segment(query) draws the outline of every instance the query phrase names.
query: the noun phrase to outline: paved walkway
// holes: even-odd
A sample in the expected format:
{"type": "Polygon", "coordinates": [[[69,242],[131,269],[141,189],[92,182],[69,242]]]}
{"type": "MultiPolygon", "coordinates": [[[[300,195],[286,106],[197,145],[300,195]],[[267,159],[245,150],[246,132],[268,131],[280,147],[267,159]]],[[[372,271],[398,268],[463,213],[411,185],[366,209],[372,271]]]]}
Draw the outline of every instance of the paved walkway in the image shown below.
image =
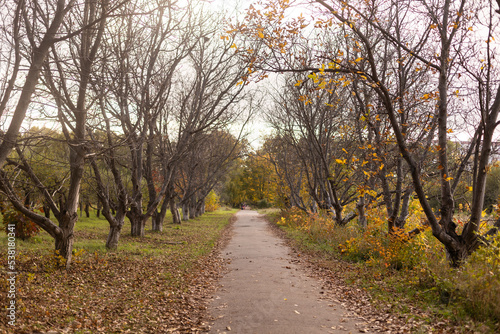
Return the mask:
{"type": "Polygon", "coordinates": [[[339,304],[324,297],[319,281],[310,277],[297,265],[292,262],[292,258],[289,254],[290,250],[279,237],[275,236],[265,220],[259,217],[258,212],[245,210],[239,212],[234,227],[234,235],[223,253],[228,265],[229,271],[221,281],[221,285],[208,311],[216,321],[212,324],[210,333],[257,333],[261,334],[322,333],[359,333],[355,324],[363,321],[349,316],[347,311],[339,304]]]}

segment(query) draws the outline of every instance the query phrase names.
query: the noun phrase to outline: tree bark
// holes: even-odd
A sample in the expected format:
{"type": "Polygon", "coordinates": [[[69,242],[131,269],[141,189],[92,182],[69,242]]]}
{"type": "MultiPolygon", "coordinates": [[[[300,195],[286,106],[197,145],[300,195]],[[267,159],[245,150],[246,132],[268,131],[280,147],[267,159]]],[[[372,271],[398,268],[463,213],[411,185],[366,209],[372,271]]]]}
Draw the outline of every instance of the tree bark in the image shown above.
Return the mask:
{"type": "Polygon", "coordinates": [[[98,201],[97,203],[97,207],[96,214],[97,218],[99,218],[101,213],[102,205],[101,201],[98,201]]]}
{"type": "Polygon", "coordinates": [[[51,210],[49,205],[45,204],[43,207],[44,214],[46,218],[50,218],[51,214],[50,215],[50,210],[51,210]]]}
{"type": "Polygon", "coordinates": [[[192,219],[196,218],[197,217],[196,214],[196,206],[191,203],[190,202],[189,209],[189,218],[192,219]]]}
{"type": "Polygon", "coordinates": [[[110,225],[110,229],[108,235],[106,243],[106,248],[111,250],[115,250],[117,249],[120,236],[123,225],[123,221],[122,224],[110,225]]]}
{"type": "Polygon", "coordinates": [[[152,219],[152,230],[160,232],[163,231],[163,225],[165,216],[167,211],[169,207],[169,200],[165,197],[162,203],[160,210],[160,212],[155,211],[153,214],[152,219]]]}
{"type": "Polygon", "coordinates": [[[169,201],[170,209],[173,219],[173,224],[181,224],[181,218],[179,212],[179,211],[175,202],[175,198],[171,197],[169,201]]]}
{"type": "Polygon", "coordinates": [[[89,209],[90,207],[89,203],[85,203],[85,209],[86,217],[88,218],[90,217],[90,213],[89,209]]]}
{"type": "Polygon", "coordinates": [[[367,220],[365,212],[365,196],[367,195],[364,195],[360,197],[356,205],[356,208],[358,212],[358,224],[362,229],[366,229],[367,225],[367,220]]]}
{"type": "Polygon", "coordinates": [[[189,207],[187,203],[183,203],[182,206],[182,220],[184,221],[188,221],[190,219],[189,212],[189,207]]]}
{"type": "Polygon", "coordinates": [[[73,230],[78,218],[77,212],[69,213],[67,212],[62,214],[59,220],[59,227],[62,233],[57,234],[55,237],[55,249],[58,255],[59,255],[66,259],[66,264],[65,262],[66,269],[69,269],[72,259],[72,253],[74,238],[73,230]]]}
{"type": "Polygon", "coordinates": [[[146,221],[143,217],[142,213],[138,210],[135,208],[131,208],[131,210],[127,212],[127,216],[129,219],[131,223],[131,236],[136,237],[143,237],[145,234],[145,225],[146,221]]]}

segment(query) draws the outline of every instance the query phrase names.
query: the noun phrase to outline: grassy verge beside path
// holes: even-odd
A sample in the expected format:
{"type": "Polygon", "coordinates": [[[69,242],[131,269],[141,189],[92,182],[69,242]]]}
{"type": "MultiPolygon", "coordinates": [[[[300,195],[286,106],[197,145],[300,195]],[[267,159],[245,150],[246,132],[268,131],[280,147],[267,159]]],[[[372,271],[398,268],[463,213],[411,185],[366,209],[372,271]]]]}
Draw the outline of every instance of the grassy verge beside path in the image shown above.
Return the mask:
{"type": "MultiPolygon", "coordinates": [[[[4,315],[0,321],[0,333],[31,333],[36,331],[58,333],[155,333],[166,332],[193,333],[206,329],[203,319],[206,307],[205,301],[220,273],[220,264],[216,256],[209,256],[215,248],[236,210],[226,211],[218,210],[179,225],[165,224],[163,232],[147,231],[144,238],[130,238],[130,224],[125,224],[117,251],[107,251],[104,246],[108,230],[108,223],[100,217],[83,218],[77,223],[72,267],[68,271],[59,269],[51,255],[53,251],[53,241],[45,232],[27,241],[17,240],[16,269],[19,273],[17,277],[17,316],[15,329],[9,326],[4,315]]],[[[0,264],[6,273],[6,248],[1,250],[0,264]]],[[[0,297],[0,304],[4,307],[7,297],[3,292],[0,297]]],[[[2,291],[6,291],[7,283],[4,278],[0,283],[2,291]]],[[[2,232],[1,244],[6,246],[6,238],[2,232]]]]}

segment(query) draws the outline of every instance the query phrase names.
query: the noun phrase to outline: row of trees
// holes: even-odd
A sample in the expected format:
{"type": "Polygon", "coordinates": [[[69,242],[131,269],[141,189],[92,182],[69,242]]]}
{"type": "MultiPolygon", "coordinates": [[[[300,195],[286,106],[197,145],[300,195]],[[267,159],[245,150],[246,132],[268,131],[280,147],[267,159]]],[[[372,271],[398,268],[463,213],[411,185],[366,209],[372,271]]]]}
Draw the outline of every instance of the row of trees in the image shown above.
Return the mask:
{"type": "MultiPolygon", "coordinates": [[[[404,226],[410,196],[417,196],[436,238],[446,246],[452,265],[459,265],[480,243],[479,231],[492,149],[500,105],[500,85],[496,66],[494,36],[498,30],[499,17],[493,2],[441,1],[312,1],[266,0],[250,6],[244,21],[229,26],[200,8],[177,0],[126,0],[121,2],[60,0],[56,4],[46,1],[7,1],[2,15],[0,116],[4,122],[0,150],[0,187],[13,205],[55,238],[56,248],[70,265],[73,234],[82,189],[90,187],[97,195],[103,214],[111,224],[107,247],[116,248],[125,217],[131,221],[132,235],[142,236],[147,219],[152,219],[154,230],[161,230],[164,214],[170,209],[176,222],[181,221],[176,206],[180,204],[185,218],[202,213],[204,199],[243,149],[240,138],[227,130],[253,106],[246,87],[250,80],[260,80],[272,73],[280,74],[268,117],[276,133],[263,145],[264,157],[276,172],[276,180],[263,180],[248,189],[252,198],[272,189],[283,205],[295,206],[308,211],[327,210],[338,225],[345,225],[356,216],[363,227],[367,224],[364,210],[375,201],[386,207],[389,231],[404,226]],[[461,232],[454,221],[457,203],[467,201],[466,191],[470,191],[470,218],[461,232]],[[41,119],[54,125],[55,133],[20,130],[23,126],[41,119]],[[30,205],[34,186],[44,215],[30,205]],[[346,207],[355,202],[356,209],[346,212],[346,207]],[[299,8],[305,14],[294,15],[299,8]]],[[[227,188],[233,194],[246,182],[244,174],[227,188]]]]}
{"type": "MultiPolygon", "coordinates": [[[[404,226],[410,197],[417,196],[435,237],[444,245],[452,265],[457,266],[478,247],[483,237],[478,234],[483,208],[487,175],[491,167],[490,159],[500,108],[500,81],[496,57],[498,52],[494,39],[500,20],[494,2],[456,1],[304,1],[268,0],[251,6],[243,23],[234,22],[228,34],[239,38],[238,46],[258,77],[276,73],[283,86],[274,93],[275,103],[267,114],[276,134],[265,143],[264,150],[286,187],[285,201],[306,211],[327,210],[338,225],[344,225],[356,216],[362,226],[367,225],[364,210],[375,202],[386,207],[389,231],[404,226]],[[462,231],[457,230],[455,211],[459,202],[466,203],[468,190],[470,194],[470,216],[462,231]],[[356,210],[344,212],[349,203],[355,203],[356,210]]],[[[488,233],[496,233],[499,222],[488,233]]]]}
{"type": "Polygon", "coordinates": [[[241,131],[236,136],[229,133],[229,125],[244,124],[253,104],[245,90],[248,65],[236,57],[233,39],[221,37],[222,21],[203,7],[176,0],[160,0],[156,1],[126,0],[119,2],[81,0],[60,1],[56,3],[49,1],[6,1],[1,32],[1,114],[6,131],[1,133],[0,162],[3,166],[0,175],[0,188],[14,207],[50,234],[55,240],[55,248],[70,266],[74,227],[78,219],[77,211],[82,198],[86,201],[94,193],[110,226],[106,247],[116,249],[125,218],[130,219],[132,236],[143,236],[146,222],[151,218],[153,230],[161,231],[166,212],[170,209],[176,224],[182,220],[176,206],[181,205],[185,220],[203,214],[205,198],[243,150],[241,131]],[[40,122],[51,125],[54,130],[27,128],[40,122]]]}

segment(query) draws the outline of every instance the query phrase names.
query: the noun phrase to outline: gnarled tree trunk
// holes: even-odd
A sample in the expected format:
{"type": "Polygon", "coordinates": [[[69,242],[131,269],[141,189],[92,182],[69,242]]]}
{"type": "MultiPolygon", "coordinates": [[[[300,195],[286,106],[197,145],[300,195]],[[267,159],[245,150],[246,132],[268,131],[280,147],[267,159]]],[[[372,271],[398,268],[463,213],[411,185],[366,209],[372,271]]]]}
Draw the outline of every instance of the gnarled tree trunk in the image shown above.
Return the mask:
{"type": "Polygon", "coordinates": [[[181,224],[181,218],[179,212],[179,211],[175,202],[175,198],[171,197],[169,201],[170,208],[171,214],[172,212],[173,224],[181,224]]]}

